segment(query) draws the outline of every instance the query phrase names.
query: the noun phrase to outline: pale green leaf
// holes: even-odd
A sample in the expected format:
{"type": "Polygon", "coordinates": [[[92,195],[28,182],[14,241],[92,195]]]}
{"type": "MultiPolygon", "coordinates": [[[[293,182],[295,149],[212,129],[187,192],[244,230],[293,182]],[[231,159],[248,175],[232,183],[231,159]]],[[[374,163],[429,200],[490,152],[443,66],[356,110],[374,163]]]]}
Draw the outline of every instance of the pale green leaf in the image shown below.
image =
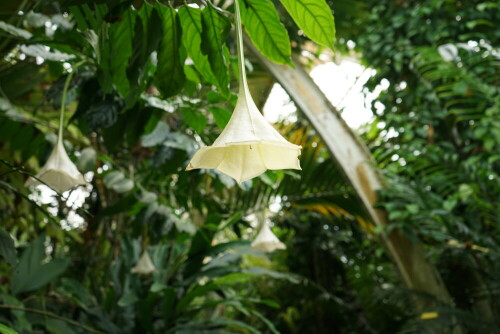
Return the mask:
{"type": "Polygon", "coordinates": [[[229,82],[229,73],[228,75],[229,61],[227,58],[229,54],[224,42],[230,26],[223,16],[219,15],[215,9],[211,6],[207,6],[202,12],[203,31],[202,32],[203,40],[202,44],[203,48],[206,52],[214,74],[218,80],[220,89],[225,95],[229,94],[228,86],[229,82]]]}
{"type": "Polygon", "coordinates": [[[17,334],[19,333],[14,330],[2,324],[0,324],[0,333],[3,334],[17,334]]]}
{"type": "Polygon", "coordinates": [[[199,133],[203,131],[205,129],[206,125],[206,119],[204,115],[199,111],[195,109],[191,108],[181,108],[181,113],[187,125],[193,129],[195,131],[199,133]]]}
{"type": "Polygon", "coordinates": [[[335,38],[335,30],[334,19],[331,10],[325,0],[280,0],[283,5],[301,30],[313,41],[321,45],[332,48],[335,38]]]}
{"type": "Polygon", "coordinates": [[[272,2],[268,0],[248,0],[244,1],[240,0],[242,15],[242,19],[246,30],[249,36],[256,47],[264,56],[277,63],[289,65],[292,65],[291,58],[291,49],[289,37],[286,29],[281,23],[277,12],[272,2]]]}
{"type": "Polygon", "coordinates": [[[158,4],[158,11],[162,19],[163,37],[160,43],[158,54],[158,60],[157,71],[155,77],[155,83],[158,88],[165,98],[178,94],[183,87],[186,79],[183,69],[183,66],[186,56],[184,47],[181,44],[181,31],[179,19],[176,11],[172,8],[158,4]]]}
{"type": "Polygon", "coordinates": [[[212,71],[209,61],[208,56],[202,53],[202,31],[201,10],[187,6],[184,6],[179,9],[178,13],[182,28],[182,42],[194,64],[197,70],[202,74],[206,81],[221,88],[216,77],[212,71]]]}

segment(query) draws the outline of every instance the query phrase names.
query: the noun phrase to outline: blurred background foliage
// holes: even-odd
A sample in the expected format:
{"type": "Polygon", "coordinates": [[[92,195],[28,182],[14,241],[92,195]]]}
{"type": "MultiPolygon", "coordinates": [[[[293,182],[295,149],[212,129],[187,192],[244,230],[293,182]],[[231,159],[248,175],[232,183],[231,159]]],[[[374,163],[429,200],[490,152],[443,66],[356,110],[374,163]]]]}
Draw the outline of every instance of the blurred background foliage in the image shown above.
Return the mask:
{"type": "MultiPolygon", "coordinates": [[[[378,238],[382,231],[373,227],[351,189],[308,122],[298,113],[298,122],[279,125],[290,141],[302,145],[301,171],[271,171],[241,185],[215,171],[183,171],[199,143],[211,144],[226,124],[235,102],[235,44],[231,32],[232,1],[188,1],[200,6],[187,8],[183,1],[145,2],[141,0],[84,1],[76,0],[47,1],[29,0],[0,4],[0,312],[0,333],[77,333],[499,333],[500,293],[500,116],[499,3],[492,1],[421,0],[417,1],[327,1],[335,16],[336,36],[333,61],[351,56],[377,72],[364,87],[367,94],[385,81],[388,85],[372,103],[374,121],[358,130],[388,182],[378,205],[387,211],[391,226],[424,243],[430,260],[436,265],[456,306],[449,306],[405,288],[378,238]],[[26,190],[23,182],[44,164],[54,144],[63,87],[69,70],[75,73],[68,90],[65,147],[91,183],[59,197],[46,189],[26,190]],[[265,210],[286,250],[267,255],[251,249],[250,241],[255,234],[254,213],[265,210]],[[146,249],[158,271],[148,275],[131,274],[131,269],[146,249]],[[415,296],[429,300],[424,308],[415,306],[415,296]],[[222,52],[213,46],[222,43],[222,52]]],[[[270,32],[271,40],[289,36],[293,52],[300,55],[305,67],[314,65],[326,48],[310,42],[279,1],[272,1],[284,26],[270,32]]],[[[249,80],[256,103],[264,105],[274,80],[249,58],[249,80]]],[[[259,27],[247,27],[248,34],[264,54],[276,62],[289,63],[290,56],[255,38],[259,27]]],[[[251,9],[256,0],[245,0],[245,8],[251,9]]],[[[279,17],[272,13],[264,19],[275,20],[279,17]]]]}

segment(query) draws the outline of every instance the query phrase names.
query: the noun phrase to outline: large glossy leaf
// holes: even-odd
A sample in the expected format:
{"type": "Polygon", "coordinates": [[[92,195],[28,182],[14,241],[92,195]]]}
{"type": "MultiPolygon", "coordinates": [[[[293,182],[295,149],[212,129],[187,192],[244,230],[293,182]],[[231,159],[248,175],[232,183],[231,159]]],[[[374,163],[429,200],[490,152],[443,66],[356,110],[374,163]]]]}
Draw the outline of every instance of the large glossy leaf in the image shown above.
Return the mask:
{"type": "Polygon", "coordinates": [[[12,290],[13,294],[35,290],[45,285],[60,275],[66,269],[69,264],[69,260],[65,259],[55,259],[47,263],[41,264],[45,257],[45,245],[44,247],[45,236],[41,235],[32,242],[22,255],[19,264],[15,270],[12,279],[12,290]]]}
{"type": "Polygon", "coordinates": [[[224,94],[228,94],[229,92],[228,88],[229,78],[228,70],[229,64],[229,52],[224,43],[228,33],[230,25],[223,16],[220,15],[213,7],[209,5],[202,12],[202,17],[203,29],[202,33],[203,39],[202,46],[204,51],[206,51],[213,72],[219,82],[219,86],[224,94]]]}
{"type": "Polygon", "coordinates": [[[280,0],[298,26],[310,39],[319,44],[332,48],[335,38],[335,30],[334,19],[331,10],[325,0],[280,0]]]}
{"type": "Polygon", "coordinates": [[[182,40],[183,44],[192,60],[197,70],[202,74],[206,81],[218,87],[222,90],[217,78],[212,71],[208,57],[208,56],[201,52],[202,40],[202,33],[201,10],[187,6],[184,6],[179,9],[178,13],[181,21],[182,31],[183,29],[182,40]]]}
{"type": "Polygon", "coordinates": [[[107,35],[101,36],[105,41],[102,45],[101,49],[100,60],[101,67],[104,72],[101,83],[106,92],[111,90],[111,83],[113,83],[121,96],[125,98],[130,93],[130,86],[127,74],[128,61],[132,53],[132,36],[133,32],[132,28],[135,25],[136,15],[135,11],[129,10],[124,15],[122,21],[110,25],[109,28],[104,30],[107,35]]]}
{"type": "Polygon", "coordinates": [[[162,5],[157,6],[162,21],[163,37],[160,43],[157,60],[157,71],[155,77],[155,83],[158,88],[165,98],[175,95],[181,91],[186,79],[183,69],[183,65],[186,57],[185,50],[181,43],[181,31],[179,19],[175,10],[171,7],[166,7],[162,5]]]}
{"type": "Polygon", "coordinates": [[[280,19],[272,2],[268,0],[248,0],[244,1],[240,0],[242,15],[242,20],[245,25],[245,29],[258,50],[268,58],[274,62],[293,66],[291,60],[291,48],[288,34],[284,26],[280,23],[280,19]]]}
{"type": "Polygon", "coordinates": [[[131,91],[127,100],[127,107],[136,103],[136,98],[145,88],[145,77],[146,65],[152,52],[158,48],[162,36],[162,22],[157,10],[151,5],[144,3],[139,12],[134,25],[134,34],[132,44],[132,53],[127,70],[127,77],[130,83],[131,91]]]}

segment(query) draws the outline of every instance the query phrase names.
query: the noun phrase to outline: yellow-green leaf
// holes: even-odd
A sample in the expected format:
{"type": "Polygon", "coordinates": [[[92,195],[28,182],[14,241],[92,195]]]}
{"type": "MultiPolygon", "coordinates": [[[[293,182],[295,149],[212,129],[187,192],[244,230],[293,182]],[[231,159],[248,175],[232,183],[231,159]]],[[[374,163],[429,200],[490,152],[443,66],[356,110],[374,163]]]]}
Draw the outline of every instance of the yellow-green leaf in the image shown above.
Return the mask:
{"type": "Polygon", "coordinates": [[[313,41],[321,45],[332,48],[335,38],[335,28],[334,19],[331,10],[325,0],[280,0],[283,5],[301,30],[313,41]]]}
{"type": "Polygon", "coordinates": [[[249,36],[256,47],[264,56],[277,63],[293,66],[291,60],[291,49],[289,37],[285,28],[281,22],[274,6],[272,2],[268,0],[240,0],[242,14],[242,19],[246,30],[249,36]]]}

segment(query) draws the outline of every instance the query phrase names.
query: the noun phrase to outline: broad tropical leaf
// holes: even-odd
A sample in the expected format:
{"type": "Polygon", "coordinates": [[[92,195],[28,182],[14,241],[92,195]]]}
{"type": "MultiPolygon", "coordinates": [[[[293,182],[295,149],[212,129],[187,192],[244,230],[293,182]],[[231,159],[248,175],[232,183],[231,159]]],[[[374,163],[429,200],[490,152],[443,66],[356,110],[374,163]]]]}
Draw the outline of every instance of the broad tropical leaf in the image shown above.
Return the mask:
{"type": "Polygon", "coordinates": [[[245,29],[258,50],[268,58],[277,63],[293,66],[291,59],[291,48],[288,34],[284,26],[280,23],[280,19],[272,2],[268,0],[248,0],[244,1],[240,0],[242,15],[242,19],[245,26],[245,29]]]}
{"type": "Polygon", "coordinates": [[[181,32],[179,19],[177,13],[172,7],[168,7],[158,4],[157,8],[162,19],[163,27],[163,35],[158,52],[158,58],[157,71],[155,77],[155,81],[156,85],[165,98],[175,95],[182,89],[186,79],[183,69],[183,65],[186,57],[184,48],[181,44],[181,32]]]}
{"type": "Polygon", "coordinates": [[[301,30],[312,40],[317,43],[327,47],[333,48],[333,44],[335,39],[335,28],[334,19],[331,10],[325,0],[280,0],[301,30]]]}

